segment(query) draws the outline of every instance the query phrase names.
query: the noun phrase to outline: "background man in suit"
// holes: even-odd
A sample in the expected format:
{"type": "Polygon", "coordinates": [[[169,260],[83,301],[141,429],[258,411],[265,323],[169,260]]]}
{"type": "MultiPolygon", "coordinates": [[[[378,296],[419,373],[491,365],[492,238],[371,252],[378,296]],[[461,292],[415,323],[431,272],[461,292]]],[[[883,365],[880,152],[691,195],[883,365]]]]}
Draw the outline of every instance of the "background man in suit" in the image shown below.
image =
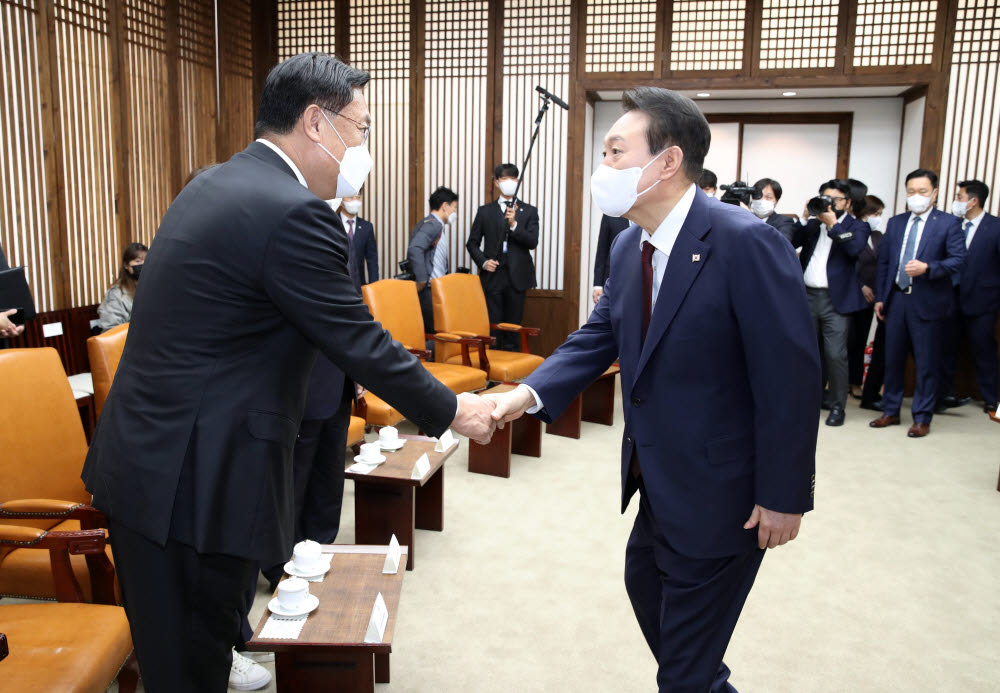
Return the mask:
{"type": "Polygon", "coordinates": [[[977,180],[959,182],[957,197],[953,205],[953,213],[960,218],[967,250],[965,262],[956,291],[957,306],[952,323],[945,329],[941,377],[938,405],[947,408],[963,404],[952,394],[958,347],[961,337],[966,336],[972,348],[978,387],[983,398],[985,412],[996,412],[999,396],[996,326],[1000,309],[1000,219],[983,211],[989,192],[988,185],[977,180]]]}
{"type": "Polygon", "coordinates": [[[716,174],[710,170],[704,168],[698,181],[698,185],[705,194],[711,197],[715,197],[717,192],[718,180],[716,174]]]}
{"type": "Polygon", "coordinates": [[[360,292],[360,287],[379,280],[378,252],[373,223],[359,216],[362,205],[362,199],[360,191],[357,195],[345,197],[342,201],[339,209],[342,223],[347,231],[349,240],[349,269],[356,289],[360,292]]]}
{"type": "Polygon", "coordinates": [[[594,286],[592,295],[593,301],[596,305],[603,294],[603,286],[610,274],[610,249],[613,242],[619,233],[629,226],[629,221],[623,217],[611,217],[606,214],[602,216],[594,266],[594,286]]]}
{"type": "MultiPolygon", "coordinates": [[[[539,236],[539,221],[537,209],[521,200],[516,200],[512,208],[507,206],[516,189],[519,172],[515,165],[508,163],[497,166],[494,172],[494,187],[499,197],[495,202],[482,205],[477,211],[466,245],[470,255],[478,267],[491,323],[522,323],[526,292],[537,285],[534,264],[530,252],[537,247],[539,236]]],[[[510,332],[494,331],[498,348],[510,351],[520,351],[519,335],[510,332]]]]}
{"type": "Polygon", "coordinates": [[[907,212],[890,219],[879,249],[875,312],[879,319],[886,321],[886,366],[882,416],[869,423],[872,428],[883,428],[901,423],[899,415],[903,398],[905,369],[908,353],[912,348],[916,369],[916,384],[912,406],[913,424],[907,433],[909,437],[918,438],[928,435],[938,393],[943,322],[952,315],[954,308],[954,288],[963,267],[966,248],[959,219],[934,208],[937,195],[937,173],[924,169],[917,169],[906,175],[907,212]]]}
{"type": "Polygon", "coordinates": [[[606,214],[625,216],[634,223],[614,242],[606,290],[586,325],[576,332],[517,389],[495,397],[497,421],[509,421],[528,411],[547,421],[556,417],[620,355],[625,423],[621,460],[622,512],[637,489],[641,502],[626,552],[625,582],[639,625],[659,665],[657,680],[661,691],[733,691],[722,658],[765,551],[796,537],[802,514],[812,508],[820,372],[817,346],[798,263],[790,245],[777,233],[741,210],[709,198],[695,186],[710,139],[709,125],[692,100],[665,89],[642,87],[624,93],[625,113],[606,135],[604,160],[591,179],[592,196],[606,214]]]}
{"type": "Polygon", "coordinates": [[[407,255],[416,282],[426,333],[434,333],[433,309],[430,279],[447,274],[447,241],[445,235],[445,224],[453,225],[457,218],[458,195],[446,187],[438,187],[429,198],[430,213],[411,231],[407,255]],[[442,252],[444,264],[442,268],[442,252]]]}
{"type": "Polygon", "coordinates": [[[855,341],[849,348],[853,352],[856,363],[851,374],[852,386],[856,383],[861,386],[861,408],[882,411],[881,390],[884,378],[885,358],[884,350],[885,326],[883,321],[877,320],[872,353],[866,376],[864,372],[864,358],[874,313],[875,289],[877,282],[877,256],[882,237],[884,202],[876,196],[867,195],[862,220],[868,223],[871,233],[867,244],[858,257],[857,271],[863,294],[870,307],[866,310],[854,314],[854,325],[855,341]]]}
{"type": "Polygon", "coordinates": [[[825,211],[798,226],[792,240],[793,247],[802,249],[799,257],[809,300],[810,313],[823,344],[825,372],[829,383],[828,401],[831,411],[825,423],[830,426],[843,426],[849,385],[847,348],[851,314],[864,308],[866,304],[856,273],[856,259],[866,245],[870,230],[866,224],[857,220],[847,212],[849,187],[844,180],[830,180],[819,187],[820,194],[833,200],[825,211]]]}
{"type": "Polygon", "coordinates": [[[307,386],[318,349],[347,374],[380,395],[433,436],[449,427],[483,441],[490,437],[489,405],[474,396],[454,396],[373,320],[353,287],[347,269],[347,237],[339,218],[324,200],[359,191],[372,163],[364,145],[371,120],[362,91],[369,76],[325,54],[310,53],[289,58],[271,71],[262,90],[254,142],[227,162],[199,176],[179,194],[165,214],[147,258],[130,325],[129,338],[84,467],[83,478],[98,508],[107,514],[124,603],[146,691],[225,691],[246,587],[259,563],[269,566],[290,555],[293,539],[292,449],[301,423],[307,386]]]}
{"type": "Polygon", "coordinates": [[[750,210],[756,216],[779,231],[787,240],[791,242],[797,226],[793,218],[786,215],[776,213],[775,208],[782,195],[782,187],[778,181],[768,178],[764,178],[757,181],[753,186],[763,191],[760,199],[751,201],[750,210]]]}

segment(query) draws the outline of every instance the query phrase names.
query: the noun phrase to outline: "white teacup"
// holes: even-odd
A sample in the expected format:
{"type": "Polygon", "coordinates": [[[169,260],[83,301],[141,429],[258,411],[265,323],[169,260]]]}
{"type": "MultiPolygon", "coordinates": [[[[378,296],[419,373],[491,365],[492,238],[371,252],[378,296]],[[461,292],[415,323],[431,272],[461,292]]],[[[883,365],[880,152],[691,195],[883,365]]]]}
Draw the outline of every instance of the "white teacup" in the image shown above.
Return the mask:
{"type": "Polygon", "coordinates": [[[394,427],[388,426],[380,429],[379,434],[379,443],[384,446],[393,447],[398,444],[398,430],[394,427]]]}
{"type": "Polygon", "coordinates": [[[302,607],[305,603],[309,595],[309,584],[306,580],[296,577],[292,577],[282,581],[278,584],[277,593],[278,602],[282,608],[289,610],[294,610],[302,607]]]}
{"type": "Polygon", "coordinates": [[[381,446],[379,442],[375,442],[371,443],[365,443],[360,446],[360,456],[362,460],[375,462],[379,460],[381,456],[381,446]]]}
{"type": "Polygon", "coordinates": [[[326,566],[323,558],[320,544],[314,541],[306,540],[296,544],[293,551],[292,561],[296,570],[308,575],[316,574],[324,570],[326,566]]]}

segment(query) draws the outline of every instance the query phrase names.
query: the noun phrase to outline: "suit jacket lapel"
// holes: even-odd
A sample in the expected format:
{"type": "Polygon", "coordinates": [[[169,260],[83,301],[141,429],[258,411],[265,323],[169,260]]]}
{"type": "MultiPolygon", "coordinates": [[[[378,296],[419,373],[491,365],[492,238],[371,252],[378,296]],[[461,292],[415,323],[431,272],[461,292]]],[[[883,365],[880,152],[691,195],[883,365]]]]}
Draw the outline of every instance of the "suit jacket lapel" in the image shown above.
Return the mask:
{"type": "Polygon", "coordinates": [[[928,218],[925,229],[921,235],[919,244],[914,257],[919,259],[922,255],[926,248],[932,235],[937,232],[937,228],[939,217],[941,213],[936,209],[931,212],[928,218]]]}

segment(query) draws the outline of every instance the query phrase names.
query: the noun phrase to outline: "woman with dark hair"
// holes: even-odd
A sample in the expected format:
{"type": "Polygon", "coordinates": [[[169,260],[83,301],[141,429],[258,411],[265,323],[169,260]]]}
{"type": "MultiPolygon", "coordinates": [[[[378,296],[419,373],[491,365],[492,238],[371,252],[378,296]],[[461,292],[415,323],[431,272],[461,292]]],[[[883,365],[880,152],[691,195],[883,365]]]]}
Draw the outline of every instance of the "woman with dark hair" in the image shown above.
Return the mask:
{"type": "Polygon", "coordinates": [[[98,308],[99,322],[98,326],[101,332],[105,332],[114,327],[130,321],[134,295],[141,268],[144,263],[148,249],[144,244],[135,242],[128,245],[124,250],[118,278],[115,283],[111,286],[102,302],[98,308]]]}

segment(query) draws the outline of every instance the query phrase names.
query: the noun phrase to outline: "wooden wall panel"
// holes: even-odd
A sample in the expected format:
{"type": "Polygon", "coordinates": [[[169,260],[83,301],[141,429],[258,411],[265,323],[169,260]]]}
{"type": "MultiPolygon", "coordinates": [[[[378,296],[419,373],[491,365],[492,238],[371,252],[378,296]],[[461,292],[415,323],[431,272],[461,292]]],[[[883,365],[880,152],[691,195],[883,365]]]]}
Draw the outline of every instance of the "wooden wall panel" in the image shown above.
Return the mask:
{"type": "Polygon", "coordinates": [[[881,0],[858,0],[853,53],[855,67],[874,67],[930,65],[933,59],[936,22],[938,11],[938,0],[898,0],[892,3],[881,0]]]}
{"type": "Polygon", "coordinates": [[[219,113],[217,139],[217,160],[223,162],[244,149],[252,141],[256,111],[254,100],[254,82],[252,4],[251,0],[218,0],[217,5],[219,60],[219,113]]]}
{"type": "Polygon", "coordinates": [[[673,0],[672,7],[670,69],[676,71],[739,71],[743,66],[743,59],[746,36],[746,0],[720,0],[712,3],[701,0],[673,0]]]}
{"type": "Polygon", "coordinates": [[[761,29],[759,68],[763,70],[812,69],[831,69],[835,67],[840,1],[836,0],[761,0],[763,7],[761,29]]]}
{"type": "Polygon", "coordinates": [[[657,29],[656,24],[657,1],[653,0],[589,0],[586,7],[586,36],[585,69],[589,72],[652,72],[657,59],[655,50],[657,29]]]}
{"type": "Polygon", "coordinates": [[[180,147],[180,179],[185,180],[192,170],[216,162],[216,129],[217,107],[214,0],[179,0],[179,70],[178,101],[180,112],[178,121],[180,147]]]}

